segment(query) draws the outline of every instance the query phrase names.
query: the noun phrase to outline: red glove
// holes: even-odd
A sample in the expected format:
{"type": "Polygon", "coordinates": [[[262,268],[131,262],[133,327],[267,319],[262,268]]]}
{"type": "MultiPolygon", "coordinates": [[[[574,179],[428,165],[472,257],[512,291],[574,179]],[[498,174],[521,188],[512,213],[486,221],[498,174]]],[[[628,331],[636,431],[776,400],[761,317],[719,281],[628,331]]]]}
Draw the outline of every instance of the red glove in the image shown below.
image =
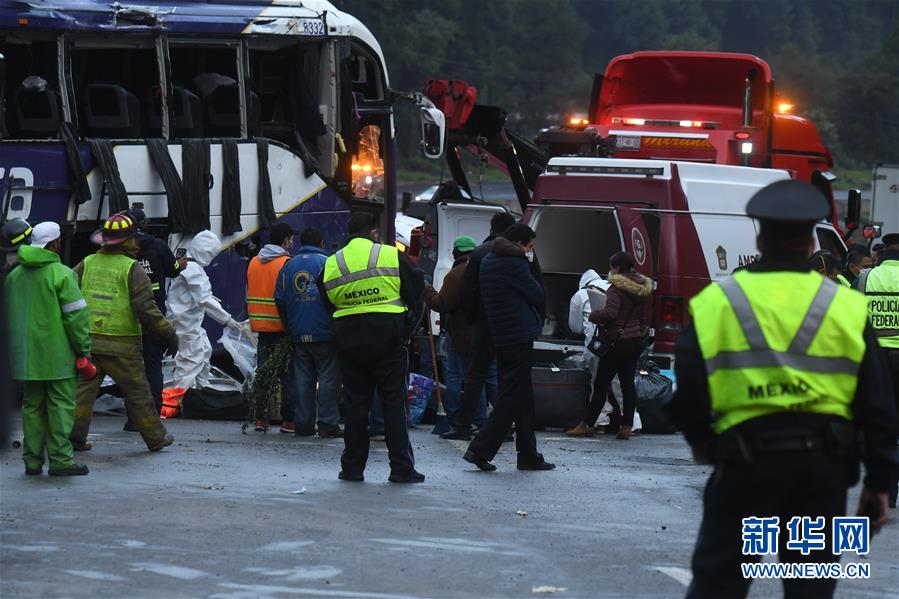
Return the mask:
{"type": "Polygon", "coordinates": [[[78,376],[81,380],[91,380],[97,376],[97,370],[94,364],[86,357],[83,356],[76,359],[75,365],[78,376]]]}

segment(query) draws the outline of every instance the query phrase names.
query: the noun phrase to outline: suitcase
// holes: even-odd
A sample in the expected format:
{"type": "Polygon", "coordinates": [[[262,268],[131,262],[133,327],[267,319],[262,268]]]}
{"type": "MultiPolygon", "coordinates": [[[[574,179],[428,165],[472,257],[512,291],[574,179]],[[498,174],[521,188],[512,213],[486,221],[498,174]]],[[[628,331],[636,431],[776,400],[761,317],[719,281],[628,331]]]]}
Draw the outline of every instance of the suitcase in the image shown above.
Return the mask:
{"type": "Polygon", "coordinates": [[[583,418],[589,401],[590,385],[590,372],[582,369],[570,369],[535,366],[531,372],[535,401],[535,427],[540,428],[559,428],[566,429],[576,426],[583,418]]]}
{"type": "Polygon", "coordinates": [[[192,419],[218,420],[229,421],[242,421],[247,419],[248,404],[243,394],[237,391],[222,391],[208,387],[201,389],[190,389],[186,392],[181,401],[181,410],[183,418],[192,419]]]}

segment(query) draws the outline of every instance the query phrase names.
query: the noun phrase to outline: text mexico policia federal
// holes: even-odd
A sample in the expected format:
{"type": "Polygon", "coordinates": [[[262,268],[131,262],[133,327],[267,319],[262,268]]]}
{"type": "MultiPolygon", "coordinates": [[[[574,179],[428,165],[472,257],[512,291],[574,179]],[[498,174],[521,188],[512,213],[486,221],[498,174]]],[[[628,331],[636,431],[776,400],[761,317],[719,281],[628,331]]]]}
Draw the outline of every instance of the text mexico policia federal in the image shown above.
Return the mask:
{"type": "Polygon", "coordinates": [[[805,382],[801,380],[795,383],[791,382],[785,382],[769,383],[766,385],[756,385],[748,387],[748,396],[753,399],[767,397],[784,396],[782,395],[802,396],[807,394],[811,387],[805,382]]]}

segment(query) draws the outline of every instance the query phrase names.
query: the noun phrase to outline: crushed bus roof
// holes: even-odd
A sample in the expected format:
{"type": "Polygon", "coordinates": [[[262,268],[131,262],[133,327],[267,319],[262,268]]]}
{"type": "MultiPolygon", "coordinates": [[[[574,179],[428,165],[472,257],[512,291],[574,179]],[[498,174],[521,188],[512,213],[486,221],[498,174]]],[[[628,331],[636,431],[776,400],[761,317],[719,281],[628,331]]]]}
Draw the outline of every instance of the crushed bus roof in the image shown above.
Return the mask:
{"type": "Polygon", "coordinates": [[[247,0],[198,2],[172,1],[156,4],[91,0],[0,0],[0,27],[5,33],[41,30],[130,34],[134,33],[164,31],[168,33],[230,36],[239,35],[285,35],[314,38],[331,37],[353,37],[365,43],[377,56],[382,66],[385,61],[381,46],[369,29],[353,16],[341,11],[325,0],[247,0]]]}

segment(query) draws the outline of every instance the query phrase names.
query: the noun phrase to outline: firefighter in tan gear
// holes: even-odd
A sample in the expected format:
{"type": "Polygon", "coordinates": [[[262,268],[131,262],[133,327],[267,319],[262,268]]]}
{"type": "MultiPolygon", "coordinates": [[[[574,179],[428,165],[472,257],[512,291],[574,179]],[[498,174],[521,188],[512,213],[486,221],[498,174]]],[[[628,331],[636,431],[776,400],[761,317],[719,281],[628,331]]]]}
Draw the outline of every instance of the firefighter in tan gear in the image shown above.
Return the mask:
{"type": "MultiPolygon", "coordinates": [[[[829,213],[827,201],[817,189],[797,180],[773,183],[756,193],[747,205],[747,214],[759,220],[758,245],[762,258],[737,274],[709,285],[689,303],[693,324],[678,339],[676,370],[678,386],[672,412],[698,463],[715,464],[705,492],[703,518],[693,558],[693,578],[687,598],[745,597],[751,581],[742,575],[741,563],[756,563],[766,554],[778,554],[782,563],[836,563],[840,556],[827,543],[836,517],[846,516],[847,491],[859,478],[859,459],[865,462],[865,475],[857,515],[870,517],[870,532],[877,533],[888,519],[887,490],[899,468],[896,446],[896,414],[887,367],[869,320],[863,296],[810,270],[808,263],[815,223],[829,213]],[[821,521],[826,550],[802,552],[789,543],[788,524],[804,517],[821,521]],[[745,549],[746,519],[750,522],[764,519],[779,535],[766,550],[745,549]]],[[[783,579],[785,597],[832,597],[837,579],[783,579]]]]}
{"type": "Polygon", "coordinates": [[[71,437],[75,451],[89,450],[92,446],[87,441],[95,399],[104,376],[109,375],[118,385],[123,395],[131,422],[136,426],[150,451],[157,451],[173,443],[173,436],[166,431],[156,412],[142,358],[142,333],[155,336],[171,356],[177,352],[178,340],[173,328],[162,315],[155,302],[149,278],[135,258],[139,252],[138,229],[126,212],[109,217],[91,239],[102,248],[74,267],[87,305],[92,345],[92,356],[98,372],[93,380],[80,382],[77,391],[76,417],[71,437]]]}

